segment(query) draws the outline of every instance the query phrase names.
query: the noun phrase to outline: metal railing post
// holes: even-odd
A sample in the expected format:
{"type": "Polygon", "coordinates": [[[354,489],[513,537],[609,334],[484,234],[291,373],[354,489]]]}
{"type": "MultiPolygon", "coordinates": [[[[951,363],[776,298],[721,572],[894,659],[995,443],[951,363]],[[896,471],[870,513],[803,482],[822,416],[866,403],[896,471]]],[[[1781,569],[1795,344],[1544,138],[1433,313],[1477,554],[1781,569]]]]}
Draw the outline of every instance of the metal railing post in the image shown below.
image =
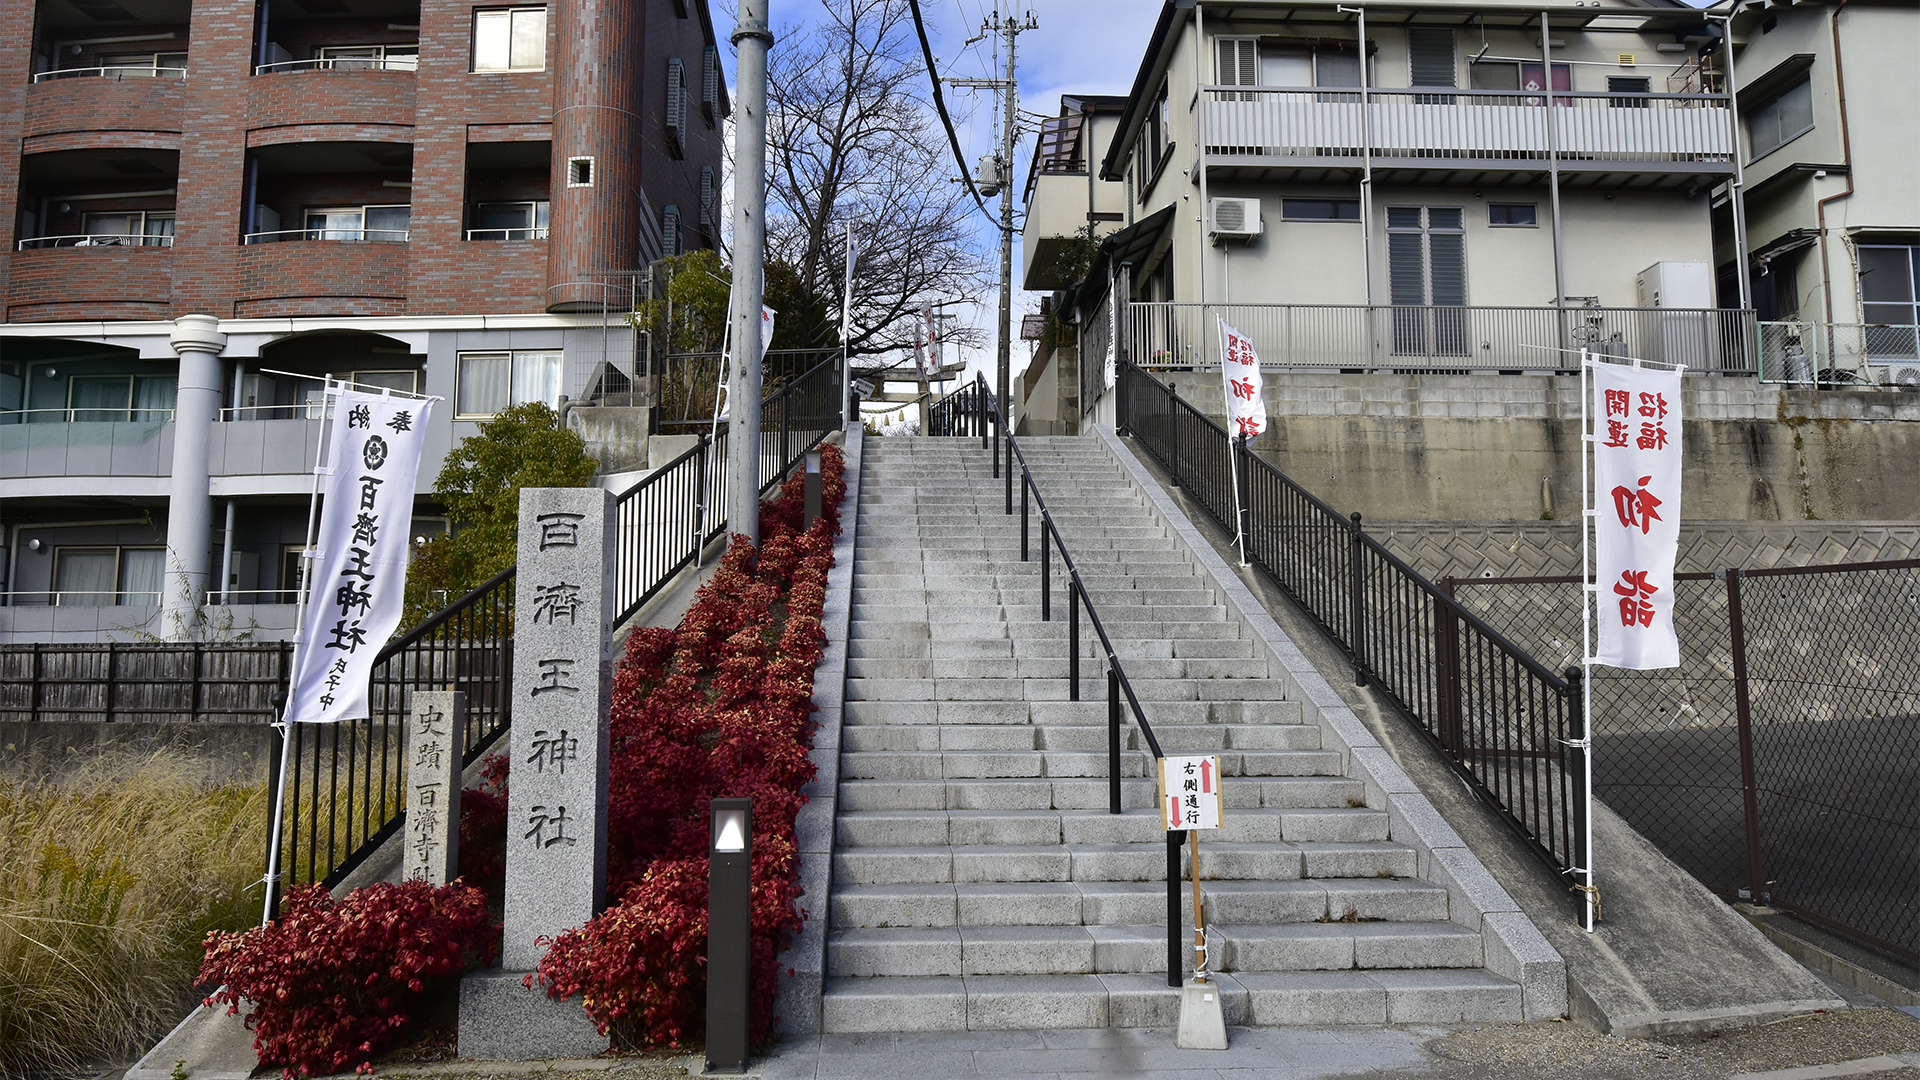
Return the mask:
{"type": "Polygon", "coordinates": [[[987,404],[984,383],[984,376],[977,376],[978,381],[975,388],[976,416],[979,426],[979,433],[981,440],[981,449],[986,450],[989,446],[989,439],[987,413],[987,404]]]}
{"type": "Polygon", "coordinates": [[[1362,558],[1362,537],[1361,514],[1356,511],[1350,515],[1351,526],[1349,542],[1349,590],[1350,648],[1355,670],[1355,685],[1362,688],[1368,685],[1363,614],[1364,610],[1364,583],[1365,575],[1362,558]]]}
{"type": "Polygon", "coordinates": [[[1119,675],[1117,667],[1110,662],[1108,666],[1109,789],[1109,813],[1115,815],[1122,814],[1121,754],[1120,739],[1121,720],[1119,675]]]}
{"type": "Polygon", "coordinates": [[[1167,862],[1167,986],[1178,987],[1182,986],[1183,922],[1181,915],[1181,863],[1184,835],[1181,831],[1168,830],[1166,834],[1167,862]]]}
{"type": "Polygon", "coordinates": [[[1040,532],[1042,549],[1040,573],[1040,603],[1042,622],[1050,621],[1050,551],[1051,545],[1047,523],[1043,520],[1040,532]]]}
{"type": "MultiPolygon", "coordinates": [[[[1008,428],[1005,443],[1005,460],[1004,464],[1005,480],[1005,512],[1010,515],[1013,511],[1013,492],[1014,482],[1013,477],[1014,467],[1013,440],[1011,430],[1008,428]]],[[[1004,416],[1001,421],[1004,428],[1005,424],[1004,416]]]]}
{"type": "Polygon", "coordinates": [[[1737,567],[1725,570],[1732,655],[1748,878],[1748,899],[1755,904],[1766,903],[1757,799],[1757,782],[1752,736],[1750,694],[1740,582],[1744,574],[1737,567]]]}
{"type": "MultiPolygon", "coordinates": [[[[1021,501],[1020,518],[1021,562],[1029,562],[1029,531],[1030,518],[1028,485],[1024,479],[1020,486],[1021,501]]],[[[1009,478],[1011,481],[1011,469],[1009,469],[1009,478]]]]}
{"type": "MultiPolygon", "coordinates": [[[[1459,634],[1454,607],[1441,601],[1435,605],[1435,658],[1436,680],[1439,692],[1439,737],[1443,748],[1459,758],[1463,753],[1461,698],[1461,674],[1459,668],[1459,634]]],[[[1448,575],[1437,582],[1441,591],[1449,599],[1455,598],[1455,579],[1448,575]]]]}
{"type": "Polygon", "coordinates": [[[1079,584],[1077,578],[1070,581],[1069,594],[1069,602],[1070,608],[1068,642],[1069,661],[1070,701],[1080,701],[1079,673],[1079,648],[1078,617],[1080,597],[1079,592],[1079,584]]]}

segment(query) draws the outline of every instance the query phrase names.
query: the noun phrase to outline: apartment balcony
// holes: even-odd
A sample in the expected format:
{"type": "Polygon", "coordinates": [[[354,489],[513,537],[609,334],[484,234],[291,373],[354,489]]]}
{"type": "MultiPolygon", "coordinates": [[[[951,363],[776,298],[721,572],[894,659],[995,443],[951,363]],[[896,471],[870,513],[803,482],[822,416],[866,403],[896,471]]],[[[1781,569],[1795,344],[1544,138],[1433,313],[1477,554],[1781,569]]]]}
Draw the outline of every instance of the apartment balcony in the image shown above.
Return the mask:
{"type": "Polygon", "coordinates": [[[1263,366],[1270,370],[1535,373],[1577,370],[1577,350],[1684,365],[1687,371],[1749,376],[1757,370],[1754,312],[1720,309],[1570,307],[1566,308],[1271,305],[1214,305],[1138,302],[1129,304],[1123,326],[1125,355],[1142,367],[1168,369],[1217,369],[1221,318],[1252,340],[1263,366]]]}
{"type": "Polygon", "coordinates": [[[171,317],[172,263],[171,237],[83,234],[25,239],[12,257],[6,297],[6,317],[9,322],[71,321],[77,319],[159,319],[171,317]]]}
{"type": "MultiPolygon", "coordinates": [[[[80,497],[165,498],[172,464],[174,433],[172,408],[130,408],[75,407],[0,411],[0,497],[21,498],[50,494],[46,479],[64,480],[57,493],[80,497]]],[[[209,469],[216,495],[290,495],[307,493],[325,422],[319,407],[289,407],[222,410],[222,421],[212,426],[209,447],[209,469]]]]}
{"type": "Polygon", "coordinates": [[[95,66],[39,72],[25,93],[22,133],[27,140],[76,131],[101,131],[175,134],[182,130],[186,68],[164,67],[133,70],[123,67],[95,66]]]}
{"type": "Polygon", "coordinates": [[[1251,87],[1207,87],[1204,120],[1210,174],[1228,178],[1295,182],[1352,181],[1370,155],[1375,179],[1382,182],[1535,183],[1555,162],[1567,186],[1685,187],[1733,174],[1735,137],[1725,95],[1555,92],[1550,109],[1543,94],[1521,91],[1369,90],[1364,106],[1358,90],[1251,87]]]}

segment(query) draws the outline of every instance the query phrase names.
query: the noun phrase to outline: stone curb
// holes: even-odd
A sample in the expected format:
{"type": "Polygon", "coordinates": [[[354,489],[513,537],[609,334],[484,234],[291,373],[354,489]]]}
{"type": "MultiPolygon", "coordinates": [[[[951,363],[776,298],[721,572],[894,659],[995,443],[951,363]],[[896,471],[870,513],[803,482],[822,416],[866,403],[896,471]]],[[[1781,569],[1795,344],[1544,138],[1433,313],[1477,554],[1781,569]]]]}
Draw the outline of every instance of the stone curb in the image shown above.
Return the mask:
{"type": "Polygon", "coordinates": [[[818,769],[816,778],[802,790],[810,800],[797,814],[795,825],[802,895],[799,902],[807,916],[801,930],[778,959],[780,984],[775,1009],[775,1030],[783,1037],[819,1034],[822,1029],[822,1001],[838,782],[855,554],[858,526],[863,430],[855,426],[844,441],[847,493],[840,509],[841,532],[834,545],[834,564],[828,577],[821,621],[828,641],[822,660],[815,672],[813,699],[817,726],[809,756],[818,769]]]}
{"type": "Polygon", "coordinates": [[[1290,638],[1158,482],[1107,424],[1092,425],[1094,434],[1146,496],[1158,518],[1205,572],[1230,612],[1288,684],[1288,697],[1301,703],[1306,720],[1321,726],[1325,747],[1341,752],[1346,775],[1365,784],[1368,805],[1389,812],[1391,840],[1416,849],[1421,878],[1447,890],[1452,921],[1482,933],[1485,969],[1522,987],[1523,1020],[1545,1019],[1565,1015],[1568,1001],[1565,961],[1548,941],[1290,638]]]}

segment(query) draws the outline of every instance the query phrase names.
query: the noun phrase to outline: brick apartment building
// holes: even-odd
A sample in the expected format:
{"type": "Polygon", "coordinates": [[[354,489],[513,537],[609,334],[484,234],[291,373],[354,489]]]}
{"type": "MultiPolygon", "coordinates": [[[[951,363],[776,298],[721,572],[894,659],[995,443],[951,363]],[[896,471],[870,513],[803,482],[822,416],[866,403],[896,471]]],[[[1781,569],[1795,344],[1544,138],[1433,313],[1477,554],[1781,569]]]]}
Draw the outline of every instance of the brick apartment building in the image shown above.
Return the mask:
{"type": "MultiPolygon", "coordinates": [[[[3,25],[32,29],[0,43],[0,567],[0,642],[286,631],[321,417],[316,375],[441,396],[421,473],[428,488],[446,451],[507,403],[593,401],[644,382],[638,343],[622,317],[654,259],[716,242],[726,89],[708,0],[647,0],[622,6],[567,0],[545,6],[464,0],[0,0],[3,25]]],[[[444,527],[423,512],[416,534],[444,527]]]]}

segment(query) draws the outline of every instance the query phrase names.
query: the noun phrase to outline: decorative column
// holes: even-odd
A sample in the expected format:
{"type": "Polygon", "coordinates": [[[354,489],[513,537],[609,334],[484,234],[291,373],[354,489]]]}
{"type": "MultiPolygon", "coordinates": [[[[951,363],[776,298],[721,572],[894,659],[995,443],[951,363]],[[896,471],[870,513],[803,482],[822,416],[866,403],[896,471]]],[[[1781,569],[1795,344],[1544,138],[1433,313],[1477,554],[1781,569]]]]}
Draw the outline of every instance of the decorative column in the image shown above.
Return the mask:
{"type": "MultiPolygon", "coordinates": [[[[571,0],[550,8],[557,21],[554,94],[547,307],[551,311],[602,311],[609,302],[615,272],[629,272],[617,280],[628,288],[638,260],[640,124],[644,5],[610,0],[571,0]]],[[[668,77],[665,66],[652,74],[663,91],[668,77]]],[[[685,89],[678,96],[678,118],[685,121],[685,89]]],[[[676,111],[674,101],[666,101],[667,112],[676,111]]]]}
{"type": "Polygon", "coordinates": [[[173,426],[174,441],[169,489],[166,570],[161,601],[161,621],[156,633],[167,640],[189,640],[197,636],[199,610],[207,583],[212,514],[209,475],[209,441],[221,402],[221,355],[228,338],[217,331],[218,319],[209,315],[186,315],[175,320],[169,343],[179,357],[178,387],[173,426]]]}

